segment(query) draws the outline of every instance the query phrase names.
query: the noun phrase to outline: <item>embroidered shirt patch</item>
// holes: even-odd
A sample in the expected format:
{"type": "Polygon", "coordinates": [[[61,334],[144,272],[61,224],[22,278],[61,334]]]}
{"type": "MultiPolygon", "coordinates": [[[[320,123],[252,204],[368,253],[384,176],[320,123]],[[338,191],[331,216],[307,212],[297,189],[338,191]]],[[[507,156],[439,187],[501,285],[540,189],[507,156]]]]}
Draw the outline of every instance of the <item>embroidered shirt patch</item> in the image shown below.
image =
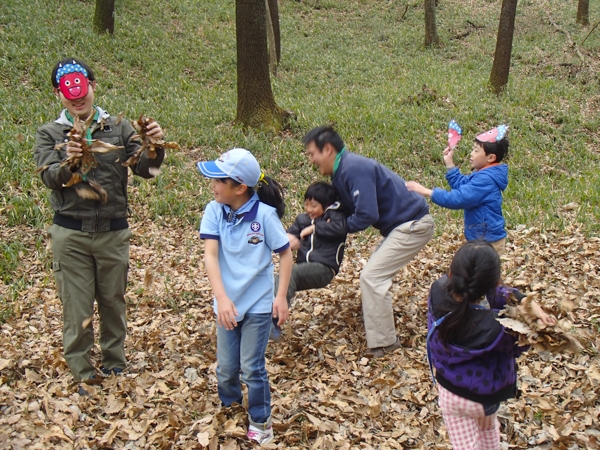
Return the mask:
{"type": "Polygon", "coordinates": [[[258,236],[252,236],[248,241],[249,244],[257,245],[263,242],[258,236]]]}

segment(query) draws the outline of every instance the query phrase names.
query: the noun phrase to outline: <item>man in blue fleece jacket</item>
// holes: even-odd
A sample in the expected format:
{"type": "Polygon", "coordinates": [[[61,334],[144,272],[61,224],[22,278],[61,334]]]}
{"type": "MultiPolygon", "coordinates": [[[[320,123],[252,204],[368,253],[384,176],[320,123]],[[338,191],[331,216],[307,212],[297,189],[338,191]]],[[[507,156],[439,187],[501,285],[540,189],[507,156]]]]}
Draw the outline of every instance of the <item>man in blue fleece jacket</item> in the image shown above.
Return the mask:
{"type": "Polygon", "coordinates": [[[366,356],[380,357],[399,348],[400,342],[396,334],[393,310],[393,300],[390,290],[394,276],[426,245],[433,235],[434,225],[427,203],[421,196],[407,190],[403,178],[374,160],[349,152],[338,133],[332,127],[320,126],[308,131],[303,141],[309,161],[318,167],[320,174],[332,176],[332,184],[338,191],[342,203],[348,210],[347,226],[350,233],[361,231],[371,226],[379,229],[384,239],[373,253],[361,273],[360,278],[364,324],[367,342],[366,356]]]}

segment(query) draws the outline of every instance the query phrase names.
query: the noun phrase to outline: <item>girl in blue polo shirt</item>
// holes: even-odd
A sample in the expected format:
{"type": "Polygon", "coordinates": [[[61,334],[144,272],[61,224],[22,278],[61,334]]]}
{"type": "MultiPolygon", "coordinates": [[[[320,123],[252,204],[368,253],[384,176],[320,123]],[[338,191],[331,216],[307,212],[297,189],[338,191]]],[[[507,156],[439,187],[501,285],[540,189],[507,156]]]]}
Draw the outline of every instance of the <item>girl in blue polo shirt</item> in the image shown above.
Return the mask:
{"type": "Polygon", "coordinates": [[[200,227],[200,236],[204,241],[204,261],[210,284],[214,294],[214,309],[217,316],[217,375],[219,396],[223,405],[229,407],[235,402],[242,404],[241,380],[248,388],[249,429],[246,437],[261,444],[271,441],[274,437],[271,422],[270,388],[264,359],[272,322],[271,314],[281,326],[289,316],[286,296],[292,265],[292,254],[286,233],[280,221],[285,209],[282,188],[276,181],[262,174],[259,164],[248,150],[237,148],[224,153],[215,161],[198,163],[198,168],[204,176],[211,179],[211,187],[215,199],[206,206],[200,227]],[[271,252],[280,253],[279,282],[278,290],[274,294],[274,267],[271,252]]]}

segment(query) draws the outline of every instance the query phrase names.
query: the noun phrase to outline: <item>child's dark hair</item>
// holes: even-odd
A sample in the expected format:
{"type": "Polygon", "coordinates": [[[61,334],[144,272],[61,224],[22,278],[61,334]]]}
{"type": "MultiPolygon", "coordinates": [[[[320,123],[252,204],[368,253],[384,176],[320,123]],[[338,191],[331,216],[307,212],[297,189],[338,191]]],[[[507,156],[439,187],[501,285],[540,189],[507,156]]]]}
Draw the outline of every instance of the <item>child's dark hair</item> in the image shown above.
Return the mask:
{"type": "Polygon", "coordinates": [[[303,143],[305,147],[312,142],[314,142],[317,148],[322,152],[324,145],[328,143],[332,144],[336,151],[338,153],[342,151],[344,147],[344,142],[337,132],[331,126],[320,126],[314,128],[307,133],[303,139],[303,143]]]}
{"type": "Polygon", "coordinates": [[[328,183],[321,181],[317,181],[310,184],[306,191],[304,196],[304,200],[315,200],[322,205],[323,209],[325,209],[334,203],[338,198],[338,193],[334,186],[328,183]]]}
{"type": "Polygon", "coordinates": [[[52,84],[54,88],[58,88],[59,84],[56,79],[56,75],[58,70],[60,66],[63,66],[67,64],[71,64],[74,62],[78,64],[84,68],[88,72],[87,77],[89,81],[96,81],[95,76],[91,68],[85,63],[80,60],[73,58],[65,58],[60,61],[56,63],[51,73],[52,84]]]}
{"type": "Polygon", "coordinates": [[[470,305],[475,303],[494,290],[500,281],[501,271],[499,256],[490,243],[480,240],[468,242],[461,246],[452,260],[447,282],[445,286],[448,292],[447,301],[441,308],[444,313],[448,313],[443,321],[439,326],[439,335],[443,342],[450,343],[469,332],[473,325],[470,305]]]}
{"type": "Polygon", "coordinates": [[[260,201],[276,209],[278,217],[281,219],[284,215],[285,209],[284,195],[282,186],[275,180],[265,175],[262,180],[259,181],[255,189],[259,197],[260,201]]]}
{"type": "Polygon", "coordinates": [[[482,146],[486,155],[494,154],[496,157],[495,163],[499,163],[504,159],[508,157],[509,142],[507,137],[505,137],[499,141],[489,142],[482,142],[476,139],[475,141],[482,146]]]}
{"type": "MultiPolygon", "coordinates": [[[[261,202],[262,202],[276,209],[277,214],[280,219],[284,216],[285,210],[284,195],[282,186],[275,180],[265,175],[254,188],[261,202]]],[[[241,183],[231,178],[218,179],[218,180],[225,183],[229,182],[234,186],[239,186],[241,183]]],[[[249,187],[248,194],[251,197],[252,187],[249,187]]]]}

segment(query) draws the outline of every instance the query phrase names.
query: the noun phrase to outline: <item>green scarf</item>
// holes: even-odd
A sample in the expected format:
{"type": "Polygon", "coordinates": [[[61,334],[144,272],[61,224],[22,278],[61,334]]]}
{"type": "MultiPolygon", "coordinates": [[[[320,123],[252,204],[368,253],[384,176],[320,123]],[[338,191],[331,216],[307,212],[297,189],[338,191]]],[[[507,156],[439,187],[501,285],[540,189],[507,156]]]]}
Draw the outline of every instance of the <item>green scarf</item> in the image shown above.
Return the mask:
{"type": "MultiPolygon", "coordinates": [[[[88,145],[91,145],[92,141],[92,133],[91,126],[87,129],[86,133],[86,137],[88,145]]],[[[97,122],[99,117],[99,113],[95,106],[94,107],[93,106],[94,110],[95,111],[92,123],[97,122]]],[[[65,111],[66,116],[69,121],[73,124],[74,123],[74,119],[73,118],[68,111],[65,111]]]]}
{"type": "Polygon", "coordinates": [[[334,163],[333,173],[335,174],[339,166],[342,154],[346,151],[346,147],[343,147],[341,151],[337,153],[334,163]]]}

